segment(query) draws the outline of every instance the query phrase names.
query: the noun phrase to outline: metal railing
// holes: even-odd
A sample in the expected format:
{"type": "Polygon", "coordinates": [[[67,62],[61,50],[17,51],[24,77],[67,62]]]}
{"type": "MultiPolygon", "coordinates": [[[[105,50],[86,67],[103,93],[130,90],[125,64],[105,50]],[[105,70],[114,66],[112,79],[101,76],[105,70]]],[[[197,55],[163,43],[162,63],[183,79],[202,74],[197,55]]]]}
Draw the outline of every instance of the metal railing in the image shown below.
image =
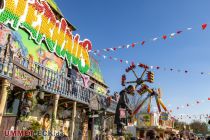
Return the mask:
{"type": "MultiPolygon", "coordinates": [[[[89,99],[93,96],[97,94],[100,98],[104,99],[108,97],[105,96],[100,94],[93,90],[89,88],[87,88],[68,77],[63,74],[61,74],[50,69],[40,64],[31,62],[29,59],[25,58],[19,58],[9,55],[5,54],[6,48],[7,47],[0,47],[0,77],[6,78],[10,80],[12,80],[13,75],[15,70],[18,66],[14,64],[14,62],[19,64],[20,66],[25,68],[26,70],[39,76],[40,77],[39,84],[41,87],[42,85],[43,90],[49,93],[58,94],[69,99],[77,101],[88,105],[89,103],[89,99]]],[[[107,109],[107,111],[114,113],[117,105],[116,101],[112,100],[110,105],[107,109]]]]}

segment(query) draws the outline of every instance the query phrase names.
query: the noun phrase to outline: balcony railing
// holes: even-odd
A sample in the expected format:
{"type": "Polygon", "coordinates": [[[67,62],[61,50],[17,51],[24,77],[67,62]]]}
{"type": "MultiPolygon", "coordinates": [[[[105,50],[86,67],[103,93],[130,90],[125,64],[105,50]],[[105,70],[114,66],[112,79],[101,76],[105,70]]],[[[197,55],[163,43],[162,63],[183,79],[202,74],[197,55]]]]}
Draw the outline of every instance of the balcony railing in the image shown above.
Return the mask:
{"type": "MultiPolygon", "coordinates": [[[[84,87],[84,86],[77,83],[70,78],[64,75],[54,71],[44,66],[37,63],[32,62],[28,59],[24,58],[17,58],[13,56],[7,54],[7,48],[1,47],[0,48],[0,77],[6,78],[11,81],[13,81],[14,76],[15,78],[15,73],[17,69],[22,69],[24,72],[29,73],[37,78],[38,83],[41,87],[42,85],[43,90],[49,93],[58,94],[69,99],[85,104],[89,105],[89,99],[95,95],[101,96],[99,97],[105,100],[106,96],[99,94],[93,90],[89,88],[84,87]]],[[[113,100],[112,100],[110,105],[107,109],[107,111],[114,113],[116,108],[117,103],[113,100]]],[[[32,83],[29,83],[29,87],[30,85],[32,83]]]]}

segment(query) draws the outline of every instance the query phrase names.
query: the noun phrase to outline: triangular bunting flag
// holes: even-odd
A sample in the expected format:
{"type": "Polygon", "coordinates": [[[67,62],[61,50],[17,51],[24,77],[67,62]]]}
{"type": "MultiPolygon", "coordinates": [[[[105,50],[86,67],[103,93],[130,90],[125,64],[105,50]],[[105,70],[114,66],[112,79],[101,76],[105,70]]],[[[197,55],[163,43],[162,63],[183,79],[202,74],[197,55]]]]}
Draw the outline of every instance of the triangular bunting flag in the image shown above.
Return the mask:
{"type": "Polygon", "coordinates": [[[202,29],[205,30],[207,26],[206,22],[205,24],[202,24],[202,29]]]}
{"type": "Polygon", "coordinates": [[[164,35],[161,37],[165,40],[167,37],[168,36],[164,35]]]}
{"type": "Polygon", "coordinates": [[[177,35],[178,34],[182,33],[182,31],[177,31],[177,35]]]}

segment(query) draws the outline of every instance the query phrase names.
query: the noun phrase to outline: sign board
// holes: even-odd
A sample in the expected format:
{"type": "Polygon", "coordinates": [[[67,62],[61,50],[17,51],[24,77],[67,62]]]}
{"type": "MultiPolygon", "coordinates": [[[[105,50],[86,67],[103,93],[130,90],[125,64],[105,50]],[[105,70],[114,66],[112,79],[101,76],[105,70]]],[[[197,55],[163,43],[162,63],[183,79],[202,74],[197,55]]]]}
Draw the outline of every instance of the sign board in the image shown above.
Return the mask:
{"type": "Polygon", "coordinates": [[[72,30],[69,26],[64,18],[58,19],[49,5],[47,1],[43,0],[39,1],[40,0],[1,0],[0,15],[0,23],[7,24],[13,29],[17,31],[19,28],[24,29],[24,31],[28,33],[28,40],[33,40],[37,45],[41,45],[42,43],[46,44],[47,50],[48,48],[49,53],[56,54],[60,58],[67,62],[69,68],[71,68],[71,65],[77,66],[80,72],[85,73],[89,70],[90,66],[89,52],[92,48],[92,44],[88,39],[80,40],[80,36],[78,34],[74,35],[72,34],[72,30]]]}
{"type": "Polygon", "coordinates": [[[89,118],[96,118],[100,116],[97,114],[93,115],[89,115],[89,118]]]}
{"type": "Polygon", "coordinates": [[[138,120],[137,121],[138,127],[150,127],[151,125],[151,118],[150,114],[141,114],[138,116],[138,120]]]}
{"type": "Polygon", "coordinates": [[[38,84],[38,78],[37,78],[29,73],[26,72],[20,68],[16,67],[14,71],[13,80],[12,78],[12,83],[26,90],[28,90],[35,89],[38,84]]]}
{"type": "Polygon", "coordinates": [[[151,125],[155,126],[159,126],[159,124],[160,114],[158,113],[154,113],[153,116],[153,124],[151,125]]]}
{"type": "Polygon", "coordinates": [[[162,112],[160,115],[160,119],[164,121],[167,121],[169,117],[168,113],[162,112]]]}
{"type": "Polygon", "coordinates": [[[96,95],[94,95],[94,96],[90,98],[90,104],[89,105],[90,109],[95,110],[100,110],[100,108],[99,97],[96,95]]]}

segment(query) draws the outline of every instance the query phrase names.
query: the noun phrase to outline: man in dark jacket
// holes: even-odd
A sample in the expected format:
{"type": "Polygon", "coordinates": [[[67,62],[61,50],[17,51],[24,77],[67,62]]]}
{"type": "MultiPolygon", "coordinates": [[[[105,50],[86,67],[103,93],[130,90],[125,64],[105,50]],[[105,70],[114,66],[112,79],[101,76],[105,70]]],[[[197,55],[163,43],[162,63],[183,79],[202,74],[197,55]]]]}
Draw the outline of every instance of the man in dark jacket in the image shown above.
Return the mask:
{"type": "Polygon", "coordinates": [[[127,94],[133,95],[134,94],[134,90],[135,90],[134,86],[130,85],[128,87],[120,92],[120,96],[117,106],[115,114],[115,124],[117,124],[117,134],[121,136],[122,134],[122,130],[124,125],[127,125],[127,113],[128,111],[131,115],[131,109],[129,105],[129,100],[127,96],[127,94]],[[122,114],[123,111],[121,110],[125,110],[125,117],[122,116],[123,112],[122,114]]]}

